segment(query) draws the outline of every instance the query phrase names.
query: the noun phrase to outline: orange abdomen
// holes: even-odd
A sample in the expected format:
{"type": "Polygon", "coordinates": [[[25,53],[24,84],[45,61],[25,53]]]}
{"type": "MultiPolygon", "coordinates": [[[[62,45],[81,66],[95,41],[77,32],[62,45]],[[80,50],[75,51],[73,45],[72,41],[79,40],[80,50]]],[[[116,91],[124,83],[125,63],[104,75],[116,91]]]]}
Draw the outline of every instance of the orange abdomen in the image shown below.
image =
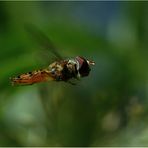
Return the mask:
{"type": "Polygon", "coordinates": [[[21,75],[17,77],[11,78],[12,85],[30,85],[36,83],[43,82],[51,80],[55,80],[54,79],[51,74],[49,70],[48,72],[46,69],[44,70],[35,71],[24,74],[21,75]]]}

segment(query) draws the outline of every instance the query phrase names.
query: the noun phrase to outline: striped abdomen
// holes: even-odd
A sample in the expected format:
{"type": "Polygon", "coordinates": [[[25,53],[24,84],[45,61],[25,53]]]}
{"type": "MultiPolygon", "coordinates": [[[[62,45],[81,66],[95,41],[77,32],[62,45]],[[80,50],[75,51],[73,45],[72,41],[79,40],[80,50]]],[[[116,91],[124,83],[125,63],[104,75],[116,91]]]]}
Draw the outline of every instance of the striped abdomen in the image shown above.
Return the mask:
{"type": "Polygon", "coordinates": [[[40,70],[26,73],[13,78],[11,78],[12,85],[30,85],[36,83],[43,82],[47,81],[52,80],[54,79],[51,74],[50,71],[46,70],[48,69],[42,69],[44,70],[40,70]]]}

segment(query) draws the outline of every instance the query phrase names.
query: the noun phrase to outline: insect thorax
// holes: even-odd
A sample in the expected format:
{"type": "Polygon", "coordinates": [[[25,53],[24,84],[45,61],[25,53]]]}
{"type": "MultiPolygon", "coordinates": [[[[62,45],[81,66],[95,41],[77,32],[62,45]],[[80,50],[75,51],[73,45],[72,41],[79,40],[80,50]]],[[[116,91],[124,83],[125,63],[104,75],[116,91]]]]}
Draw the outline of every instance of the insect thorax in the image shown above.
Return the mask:
{"type": "Polygon", "coordinates": [[[49,69],[53,78],[57,81],[65,81],[69,80],[69,79],[77,76],[76,62],[73,60],[64,60],[56,62],[55,62],[49,65],[49,69]]]}
{"type": "Polygon", "coordinates": [[[76,78],[78,79],[80,78],[88,75],[90,70],[89,66],[86,60],[81,57],[77,57],[73,59],[69,59],[55,62],[49,65],[49,69],[53,78],[57,81],[66,81],[72,78],[76,78]]]}

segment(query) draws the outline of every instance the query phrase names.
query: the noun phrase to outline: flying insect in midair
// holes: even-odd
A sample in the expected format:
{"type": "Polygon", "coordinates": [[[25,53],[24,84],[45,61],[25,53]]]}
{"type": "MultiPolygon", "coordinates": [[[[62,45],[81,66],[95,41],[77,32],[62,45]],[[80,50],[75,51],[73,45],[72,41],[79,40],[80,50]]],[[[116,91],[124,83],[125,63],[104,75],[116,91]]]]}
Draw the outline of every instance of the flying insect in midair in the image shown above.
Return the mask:
{"type": "Polygon", "coordinates": [[[27,26],[27,30],[36,38],[37,42],[45,48],[50,50],[56,57],[57,59],[59,59],[52,63],[46,68],[38,70],[34,70],[34,71],[22,74],[16,77],[11,78],[12,85],[29,85],[41,82],[56,81],[61,81],[68,82],[72,84],[76,84],[72,82],[71,83],[71,79],[79,79],[81,78],[89,75],[91,69],[90,67],[91,65],[95,65],[95,62],[87,59],[81,56],[76,56],[75,58],[71,58],[65,59],[58,53],[56,48],[48,37],[38,29],[36,27],[29,25],[31,26],[27,26]]]}

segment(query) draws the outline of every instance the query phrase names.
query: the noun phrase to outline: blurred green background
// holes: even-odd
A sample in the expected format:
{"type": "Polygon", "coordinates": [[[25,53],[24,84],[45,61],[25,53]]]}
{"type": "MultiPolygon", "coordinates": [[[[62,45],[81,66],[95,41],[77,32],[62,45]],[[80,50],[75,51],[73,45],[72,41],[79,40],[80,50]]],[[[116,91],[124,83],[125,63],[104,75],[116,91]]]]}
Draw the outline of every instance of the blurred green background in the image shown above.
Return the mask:
{"type": "Polygon", "coordinates": [[[72,2],[0,2],[0,146],[148,146],[148,65],[148,2],[72,2]],[[59,48],[59,52],[66,57],[73,57],[80,55],[95,61],[97,64],[93,67],[89,76],[83,79],[75,86],[61,82],[54,82],[37,84],[29,86],[20,86],[15,87],[10,85],[9,77],[33,70],[42,68],[49,65],[52,60],[52,54],[41,49],[25,30],[23,25],[28,23],[33,24],[39,28],[51,38],[55,45],[59,48]]]}

